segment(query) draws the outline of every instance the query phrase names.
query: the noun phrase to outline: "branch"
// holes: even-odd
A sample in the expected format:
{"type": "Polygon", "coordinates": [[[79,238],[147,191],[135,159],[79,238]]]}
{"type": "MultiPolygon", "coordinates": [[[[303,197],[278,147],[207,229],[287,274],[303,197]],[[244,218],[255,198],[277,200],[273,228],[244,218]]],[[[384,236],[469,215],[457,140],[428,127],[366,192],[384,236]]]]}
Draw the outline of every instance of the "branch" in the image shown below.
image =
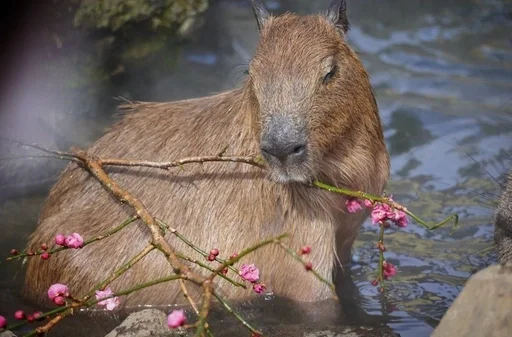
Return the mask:
{"type": "Polygon", "coordinates": [[[458,221],[459,219],[458,214],[453,214],[449,216],[443,220],[435,224],[429,225],[423,220],[410,211],[405,207],[393,201],[391,201],[387,198],[373,195],[363,192],[359,191],[354,191],[344,188],[335,187],[324,183],[319,181],[314,181],[313,186],[332,192],[348,196],[362,199],[366,199],[387,204],[393,208],[400,210],[404,212],[410,216],[418,223],[428,229],[433,230],[438,228],[444,225],[453,219],[454,221],[454,229],[458,227],[458,221]]]}

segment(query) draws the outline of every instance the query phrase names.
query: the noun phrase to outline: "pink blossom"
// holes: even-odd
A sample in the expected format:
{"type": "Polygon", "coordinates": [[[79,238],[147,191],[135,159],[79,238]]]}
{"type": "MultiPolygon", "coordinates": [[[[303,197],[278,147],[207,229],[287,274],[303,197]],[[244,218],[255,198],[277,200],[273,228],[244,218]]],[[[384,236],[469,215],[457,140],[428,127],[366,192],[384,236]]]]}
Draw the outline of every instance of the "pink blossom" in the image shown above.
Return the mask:
{"type": "Polygon", "coordinates": [[[386,210],[381,206],[383,204],[379,204],[375,206],[371,213],[372,223],[375,224],[379,224],[386,220],[388,214],[386,210]]]}
{"type": "Polygon", "coordinates": [[[48,297],[52,300],[54,300],[56,297],[61,296],[68,297],[69,295],[69,290],[67,286],[62,284],[57,284],[59,283],[51,285],[48,291],[48,297]]]}
{"type": "Polygon", "coordinates": [[[369,208],[373,208],[373,204],[372,201],[371,201],[367,199],[365,199],[364,202],[365,207],[369,208]]]}
{"type": "Polygon", "coordinates": [[[396,215],[395,214],[395,219],[394,221],[397,226],[402,227],[406,227],[408,224],[408,220],[405,212],[401,211],[395,211],[396,215]]]}
{"type": "Polygon", "coordinates": [[[65,305],[66,301],[65,301],[64,297],[60,296],[58,296],[54,298],[53,301],[56,305],[61,306],[65,305]]]}
{"type": "Polygon", "coordinates": [[[21,310],[17,310],[14,314],[15,319],[18,320],[22,320],[26,317],[24,312],[21,310]]]}
{"type": "Polygon", "coordinates": [[[395,275],[396,275],[397,269],[394,265],[388,262],[384,261],[383,264],[383,276],[386,280],[387,279],[395,275]]]}
{"type": "Polygon", "coordinates": [[[76,248],[74,249],[81,248],[83,245],[83,238],[77,233],[72,233],[71,235],[67,236],[65,242],[67,247],[68,246],[70,248],[76,248]]]}
{"type": "Polygon", "coordinates": [[[310,253],[311,251],[311,247],[309,246],[303,246],[301,249],[301,254],[306,255],[310,253]]]}
{"type": "Polygon", "coordinates": [[[60,246],[64,246],[65,245],[66,237],[62,234],[57,234],[55,237],[55,243],[60,246]]]}
{"type": "Polygon", "coordinates": [[[97,303],[100,306],[105,306],[107,310],[111,311],[117,307],[120,303],[120,301],[118,297],[111,297],[113,294],[112,290],[110,288],[107,288],[103,291],[98,290],[95,292],[97,301],[107,297],[110,297],[97,303]]]}
{"type": "Polygon", "coordinates": [[[3,328],[5,328],[7,325],[7,319],[3,316],[0,315],[0,329],[3,328]]]}
{"type": "Polygon", "coordinates": [[[346,206],[349,213],[354,213],[362,209],[360,202],[357,199],[353,198],[351,199],[347,199],[346,202],[346,206]]]}
{"type": "Polygon", "coordinates": [[[34,313],[33,314],[34,319],[37,319],[35,320],[40,319],[43,315],[44,314],[40,311],[38,311],[34,313]]]}
{"type": "Polygon", "coordinates": [[[239,273],[242,278],[248,281],[253,283],[259,280],[259,271],[257,267],[256,268],[254,264],[247,265],[243,264],[241,268],[239,273]]]}
{"type": "Polygon", "coordinates": [[[173,310],[168,316],[167,321],[169,328],[177,328],[184,325],[186,321],[186,318],[183,310],[173,310]]]}
{"type": "Polygon", "coordinates": [[[253,291],[259,294],[265,293],[266,287],[264,284],[260,283],[254,283],[253,286],[253,291]]]}
{"type": "Polygon", "coordinates": [[[388,221],[392,221],[396,225],[400,227],[406,227],[408,223],[408,220],[405,212],[400,210],[392,209],[389,205],[382,203],[376,203],[371,213],[372,223],[375,224],[382,224],[388,221]]]}

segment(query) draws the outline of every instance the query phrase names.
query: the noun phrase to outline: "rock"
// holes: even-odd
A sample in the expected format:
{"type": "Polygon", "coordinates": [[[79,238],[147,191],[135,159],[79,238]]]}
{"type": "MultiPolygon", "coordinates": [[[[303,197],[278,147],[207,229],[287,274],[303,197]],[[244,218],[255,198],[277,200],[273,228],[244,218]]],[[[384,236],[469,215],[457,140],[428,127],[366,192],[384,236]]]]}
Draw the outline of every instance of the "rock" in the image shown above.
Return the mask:
{"type": "Polygon", "coordinates": [[[499,258],[501,263],[505,263],[507,261],[512,261],[512,173],[510,173],[507,182],[505,190],[501,195],[495,216],[495,228],[494,237],[497,247],[499,258]]]}
{"type": "Polygon", "coordinates": [[[5,331],[0,333],[0,337],[18,337],[15,334],[10,331],[5,331]]]}
{"type": "Polygon", "coordinates": [[[512,327],[512,321],[509,316],[512,311],[512,262],[505,265],[494,265],[480,271],[471,277],[462,291],[448,310],[435,330],[431,337],[450,337],[454,336],[475,337],[507,337],[511,335],[512,327]]]}
{"type": "Polygon", "coordinates": [[[183,332],[178,331],[176,332],[170,330],[167,325],[167,318],[164,312],[156,309],[147,309],[130,314],[123,322],[105,337],[153,337],[158,336],[160,337],[185,336],[187,335],[183,332]]]}

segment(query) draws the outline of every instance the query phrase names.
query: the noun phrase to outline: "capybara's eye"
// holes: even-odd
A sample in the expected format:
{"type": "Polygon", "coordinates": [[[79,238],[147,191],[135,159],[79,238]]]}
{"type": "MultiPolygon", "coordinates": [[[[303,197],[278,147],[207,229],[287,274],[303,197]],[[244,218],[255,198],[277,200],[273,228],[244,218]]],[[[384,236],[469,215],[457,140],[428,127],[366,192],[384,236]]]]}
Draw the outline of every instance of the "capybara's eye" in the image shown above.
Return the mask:
{"type": "Polygon", "coordinates": [[[336,71],[336,67],[333,67],[331,71],[330,71],[324,76],[323,80],[323,84],[327,84],[333,77],[334,76],[336,71]]]}

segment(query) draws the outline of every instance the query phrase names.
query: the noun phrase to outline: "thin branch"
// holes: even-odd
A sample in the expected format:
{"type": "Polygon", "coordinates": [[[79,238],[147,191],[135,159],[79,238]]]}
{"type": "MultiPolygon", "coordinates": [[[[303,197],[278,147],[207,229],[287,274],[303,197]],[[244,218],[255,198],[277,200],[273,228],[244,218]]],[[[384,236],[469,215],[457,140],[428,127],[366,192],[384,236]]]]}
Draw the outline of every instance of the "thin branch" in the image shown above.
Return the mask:
{"type": "Polygon", "coordinates": [[[454,229],[458,227],[458,221],[459,219],[458,214],[453,214],[449,216],[440,222],[430,225],[421,219],[411,212],[405,207],[393,201],[391,201],[387,198],[373,195],[363,192],[359,191],[353,191],[348,189],[337,187],[332,186],[318,181],[314,181],[313,186],[332,192],[349,196],[383,203],[387,204],[393,208],[400,210],[406,213],[418,223],[428,229],[433,230],[442,226],[449,222],[449,221],[454,220],[454,229]]]}
{"type": "MultiPolygon", "coordinates": [[[[195,251],[202,255],[204,257],[208,257],[209,255],[207,252],[193,244],[192,242],[185,237],[178,231],[174,228],[171,227],[163,221],[157,218],[155,219],[160,226],[166,230],[168,230],[174,235],[186,244],[195,251]]],[[[214,261],[224,264],[225,262],[226,261],[220,258],[216,257],[214,261]]],[[[238,270],[231,265],[227,267],[238,274],[238,270]]]]}
{"type": "MultiPolygon", "coordinates": [[[[139,218],[139,216],[134,216],[129,218],[116,227],[104,234],[99,235],[93,238],[84,241],[83,247],[94,242],[102,240],[118,232],[139,218]]],[[[60,247],[45,251],[30,252],[30,254],[26,252],[22,253],[6,258],[7,261],[13,260],[28,256],[28,257],[40,255],[47,251],[50,255],[51,254],[64,250],[73,249],[68,247],[60,247]]]]}
{"type": "Polygon", "coordinates": [[[114,166],[137,167],[145,167],[162,169],[167,170],[174,167],[180,167],[186,164],[194,163],[217,162],[227,162],[244,163],[264,169],[265,165],[258,161],[252,156],[240,157],[242,156],[224,156],[222,154],[214,156],[206,156],[190,157],[171,162],[158,162],[148,161],[128,160],[104,158],[97,160],[103,166],[114,166]]]}
{"type": "MultiPolygon", "coordinates": [[[[338,300],[336,293],[334,284],[323,278],[313,267],[309,272],[313,273],[314,276],[329,287],[331,290],[333,294],[334,300],[338,300]]],[[[305,266],[306,266],[306,262],[294,251],[282,242],[279,242],[279,245],[290,255],[296,260],[298,261],[305,266]]]]}
{"type": "Polygon", "coordinates": [[[94,295],[96,290],[102,289],[126,272],[144,257],[156,248],[152,244],[148,244],[144,249],[122,266],[106,279],[99,284],[84,297],[82,301],[86,301],[94,295]]]}
{"type": "Polygon", "coordinates": [[[224,307],[227,311],[233,315],[249,330],[254,334],[258,335],[263,336],[263,334],[255,328],[248,323],[242,316],[232,309],[230,305],[223,299],[222,299],[214,290],[213,295],[224,307]]]}

